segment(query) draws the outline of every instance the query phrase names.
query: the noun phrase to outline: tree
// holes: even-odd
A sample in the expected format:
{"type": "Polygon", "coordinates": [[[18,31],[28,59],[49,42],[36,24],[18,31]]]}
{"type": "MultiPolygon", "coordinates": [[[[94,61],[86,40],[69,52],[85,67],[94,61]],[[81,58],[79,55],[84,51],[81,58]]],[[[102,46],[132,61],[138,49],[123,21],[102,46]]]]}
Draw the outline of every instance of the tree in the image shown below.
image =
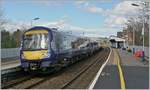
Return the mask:
{"type": "Polygon", "coordinates": [[[145,43],[144,41],[145,46],[149,46],[149,15],[145,13],[150,12],[148,10],[150,7],[148,6],[148,2],[144,2],[143,5],[143,9],[139,11],[139,12],[143,10],[145,10],[145,12],[142,12],[142,15],[138,15],[138,17],[132,17],[128,19],[128,23],[126,23],[128,32],[134,33],[133,32],[133,28],[135,31],[135,45],[142,45],[142,42],[141,42],[143,38],[142,39],[142,34],[141,34],[143,26],[143,20],[144,22],[144,27],[145,25],[144,31],[144,35],[145,43]],[[146,14],[143,14],[144,13],[146,14]]]}
{"type": "Polygon", "coordinates": [[[2,30],[4,25],[6,22],[6,20],[3,15],[3,12],[0,6],[0,30],[2,30]]]}
{"type": "Polygon", "coordinates": [[[1,47],[4,48],[16,48],[20,46],[21,38],[22,32],[19,30],[16,31],[12,33],[8,32],[10,31],[2,30],[1,33],[2,36],[1,41],[1,47]]]}
{"type": "Polygon", "coordinates": [[[21,37],[23,32],[18,29],[16,29],[18,30],[14,32],[13,35],[12,35],[16,43],[16,46],[14,47],[19,47],[21,42],[21,37]]]}
{"type": "MultiPolygon", "coordinates": [[[[143,18],[144,17],[140,16],[136,18],[131,17],[133,18],[129,18],[128,23],[126,23],[128,32],[134,33],[133,32],[133,28],[135,31],[135,45],[142,45],[142,41],[141,43],[142,39],[142,35],[141,32],[142,34],[143,22],[143,18]]],[[[146,47],[147,46],[149,45],[149,22],[145,22],[144,25],[145,27],[144,32],[144,36],[145,42],[144,42],[146,47]]],[[[132,44],[132,42],[128,42],[131,44],[132,44]]],[[[148,19],[150,18],[145,18],[148,19]]]]}
{"type": "Polygon", "coordinates": [[[11,40],[10,39],[11,37],[9,32],[5,30],[2,30],[1,33],[2,37],[1,35],[1,48],[10,48],[11,46],[11,40]]]}

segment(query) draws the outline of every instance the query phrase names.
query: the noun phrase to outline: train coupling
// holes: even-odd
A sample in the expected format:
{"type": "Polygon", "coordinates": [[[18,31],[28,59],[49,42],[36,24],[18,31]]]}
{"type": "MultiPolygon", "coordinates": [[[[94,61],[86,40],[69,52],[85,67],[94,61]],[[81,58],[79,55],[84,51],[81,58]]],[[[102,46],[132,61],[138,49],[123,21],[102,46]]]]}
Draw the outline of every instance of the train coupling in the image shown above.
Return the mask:
{"type": "Polygon", "coordinates": [[[38,68],[38,67],[37,63],[30,63],[30,70],[37,70],[38,68]]]}

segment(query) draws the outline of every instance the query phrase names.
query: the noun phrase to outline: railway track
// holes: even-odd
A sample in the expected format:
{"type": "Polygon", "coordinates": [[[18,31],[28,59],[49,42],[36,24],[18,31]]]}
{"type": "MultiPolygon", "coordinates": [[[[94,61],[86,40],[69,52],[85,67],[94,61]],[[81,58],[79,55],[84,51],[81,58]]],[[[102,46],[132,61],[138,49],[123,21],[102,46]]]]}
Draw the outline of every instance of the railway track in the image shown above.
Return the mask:
{"type": "Polygon", "coordinates": [[[88,71],[89,69],[90,68],[91,68],[98,63],[101,62],[102,58],[104,61],[107,57],[109,53],[108,52],[104,52],[104,55],[101,57],[97,57],[95,61],[94,62],[90,64],[86,67],[83,69],[82,70],[82,71],[77,74],[73,79],[63,85],[61,89],[66,89],[70,88],[71,84],[79,77],[84,73],[88,71]]]}
{"type": "Polygon", "coordinates": [[[1,87],[4,89],[9,88],[15,85],[23,82],[30,79],[31,77],[32,79],[35,75],[34,74],[30,74],[23,71],[19,71],[17,72],[10,73],[7,75],[2,75],[1,80],[2,78],[2,82],[1,87]]]}
{"type": "Polygon", "coordinates": [[[103,50],[101,51],[103,52],[98,52],[100,53],[93,56],[89,58],[91,59],[86,60],[82,60],[78,63],[77,63],[72,66],[65,68],[62,70],[58,72],[51,75],[49,75],[42,77],[37,76],[35,77],[29,77],[28,79],[20,80],[20,82],[17,82],[9,85],[9,88],[8,86],[6,87],[5,85],[5,88],[20,89],[25,89],[38,88],[36,89],[40,88],[44,89],[49,88],[53,89],[54,88],[61,89],[68,88],[71,84],[72,86],[73,82],[77,80],[77,79],[91,68],[94,66],[96,66],[96,64],[100,62],[100,63],[104,62],[109,53],[109,49],[107,48],[103,50]],[[78,66],[78,70],[77,68],[78,66]]]}

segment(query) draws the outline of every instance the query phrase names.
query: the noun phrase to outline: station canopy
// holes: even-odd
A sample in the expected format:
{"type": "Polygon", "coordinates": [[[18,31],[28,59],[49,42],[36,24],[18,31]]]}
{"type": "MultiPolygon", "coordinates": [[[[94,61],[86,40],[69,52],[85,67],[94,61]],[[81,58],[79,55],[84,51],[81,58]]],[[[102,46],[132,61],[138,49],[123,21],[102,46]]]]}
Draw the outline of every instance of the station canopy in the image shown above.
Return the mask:
{"type": "Polygon", "coordinates": [[[119,38],[115,36],[111,36],[113,37],[110,37],[110,41],[113,42],[125,42],[125,39],[119,38]]]}

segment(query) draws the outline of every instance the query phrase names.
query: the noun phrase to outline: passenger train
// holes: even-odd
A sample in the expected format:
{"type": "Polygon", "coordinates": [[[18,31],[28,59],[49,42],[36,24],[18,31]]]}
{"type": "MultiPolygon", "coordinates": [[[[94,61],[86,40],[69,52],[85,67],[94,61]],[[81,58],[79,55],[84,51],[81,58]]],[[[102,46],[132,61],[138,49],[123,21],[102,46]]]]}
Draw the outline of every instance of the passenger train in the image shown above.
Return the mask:
{"type": "Polygon", "coordinates": [[[91,42],[90,39],[77,36],[71,34],[66,32],[60,31],[59,29],[55,28],[51,28],[40,26],[36,26],[32,28],[23,33],[22,39],[20,53],[21,67],[26,71],[33,71],[46,72],[54,70],[58,70],[63,67],[67,66],[83,58],[91,55],[100,49],[97,42],[91,42]]]}

